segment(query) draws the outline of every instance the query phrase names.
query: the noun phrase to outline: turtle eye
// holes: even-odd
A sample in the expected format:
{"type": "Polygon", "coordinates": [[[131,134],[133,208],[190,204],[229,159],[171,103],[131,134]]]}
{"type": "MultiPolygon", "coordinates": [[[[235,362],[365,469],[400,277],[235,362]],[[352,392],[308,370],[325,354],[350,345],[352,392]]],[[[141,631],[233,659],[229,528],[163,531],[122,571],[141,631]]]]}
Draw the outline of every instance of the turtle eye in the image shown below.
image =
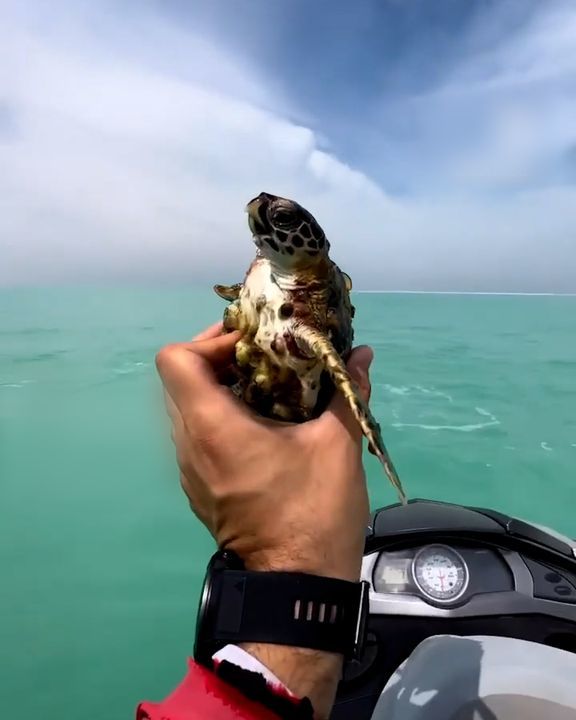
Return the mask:
{"type": "Polygon", "coordinates": [[[296,219],[295,215],[292,211],[285,209],[280,209],[275,211],[272,218],[275,225],[284,226],[284,227],[294,225],[296,219]]]}

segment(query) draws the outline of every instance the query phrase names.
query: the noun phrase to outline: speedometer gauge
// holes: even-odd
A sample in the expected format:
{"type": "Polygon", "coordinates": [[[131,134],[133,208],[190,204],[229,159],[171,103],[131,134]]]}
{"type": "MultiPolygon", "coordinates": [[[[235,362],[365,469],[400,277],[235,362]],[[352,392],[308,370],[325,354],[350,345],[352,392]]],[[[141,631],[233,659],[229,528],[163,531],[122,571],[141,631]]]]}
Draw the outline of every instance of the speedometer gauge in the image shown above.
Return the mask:
{"type": "Polygon", "coordinates": [[[469,578],[468,569],[464,560],[457,551],[443,545],[430,545],[421,549],[414,558],[412,565],[412,573],[414,581],[421,592],[430,599],[437,602],[447,603],[455,601],[463,595],[467,587],[469,578]]]}

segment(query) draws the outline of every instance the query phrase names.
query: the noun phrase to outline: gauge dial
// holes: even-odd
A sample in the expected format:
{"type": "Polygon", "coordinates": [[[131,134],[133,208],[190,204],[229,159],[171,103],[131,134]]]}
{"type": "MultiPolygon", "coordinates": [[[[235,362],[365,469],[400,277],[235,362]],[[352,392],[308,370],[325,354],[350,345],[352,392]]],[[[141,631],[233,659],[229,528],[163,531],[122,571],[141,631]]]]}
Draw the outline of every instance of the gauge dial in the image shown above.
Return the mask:
{"type": "Polygon", "coordinates": [[[412,572],[415,583],[424,595],[437,602],[452,602],[460,598],[467,588],[469,576],[468,569],[464,560],[457,552],[450,548],[442,545],[431,545],[420,550],[413,559],[412,572]]]}

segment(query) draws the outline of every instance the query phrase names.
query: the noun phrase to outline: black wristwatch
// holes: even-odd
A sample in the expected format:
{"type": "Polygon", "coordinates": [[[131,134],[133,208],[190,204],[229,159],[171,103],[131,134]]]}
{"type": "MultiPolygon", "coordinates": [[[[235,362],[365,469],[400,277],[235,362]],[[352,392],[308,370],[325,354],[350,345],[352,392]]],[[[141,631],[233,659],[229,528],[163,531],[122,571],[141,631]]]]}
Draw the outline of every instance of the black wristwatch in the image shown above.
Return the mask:
{"type": "Polygon", "coordinates": [[[346,660],[358,659],[362,654],[365,638],[369,603],[367,582],[353,582],[296,572],[266,572],[246,570],[241,559],[232,551],[218,551],[212,557],[208,565],[198,609],[194,655],[196,661],[211,668],[213,654],[229,643],[258,642],[293,646],[343,654],[346,660]]]}

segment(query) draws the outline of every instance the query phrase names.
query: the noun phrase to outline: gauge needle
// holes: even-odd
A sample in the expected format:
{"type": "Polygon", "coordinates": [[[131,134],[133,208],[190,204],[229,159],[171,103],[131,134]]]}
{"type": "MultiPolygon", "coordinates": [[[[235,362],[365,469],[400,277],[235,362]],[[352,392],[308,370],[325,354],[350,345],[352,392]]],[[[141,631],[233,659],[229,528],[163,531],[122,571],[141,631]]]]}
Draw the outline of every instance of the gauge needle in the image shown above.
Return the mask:
{"type": "Polygon", "coordinates": [[[444,590],[444,575],[439,573],[439,575],[438,576],[441,582],[441,589],[444,590]]]}

